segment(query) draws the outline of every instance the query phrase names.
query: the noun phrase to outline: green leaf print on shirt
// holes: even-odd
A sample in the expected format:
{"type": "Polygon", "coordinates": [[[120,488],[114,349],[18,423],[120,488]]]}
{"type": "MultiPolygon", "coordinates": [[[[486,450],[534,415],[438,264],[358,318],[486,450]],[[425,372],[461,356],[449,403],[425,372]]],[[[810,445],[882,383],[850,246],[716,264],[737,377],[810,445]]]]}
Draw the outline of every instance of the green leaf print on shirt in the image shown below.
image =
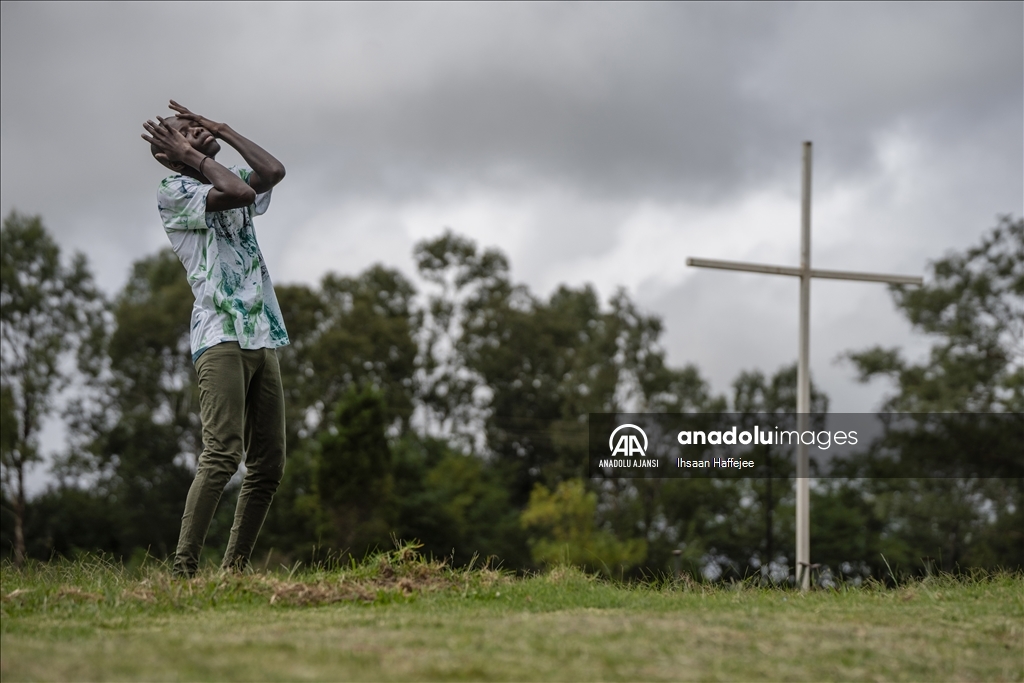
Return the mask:
{"type": "Polygon", "coordinates": [[[264,310],[263,298],[259,298],[247,311],[243,321],[243,333],[248,341],[254,337],[256,325],[264,310]]]}
{"type": "Polygon", "coordinates": [[[242,273],[236,272],[226,263],[222,261],[220,265],[220,281],[219,290],[227,297],[233,296],[242,284],[243,278],[242,273]]]}
{"type": "Polygon", "coordinates": [[[269,306],[266,310],[266,314],[270,327],[270,336],[272,341],[282,344],[288,344],[288,334],[281,320],[269,306]]]}
{"type": "Polygon", "coordinates": [[[222,333],[230,339],[236,338],[235,321],[235,305],[233,301],[225,297],[214,296],[214,306],[219,319],[221,320],[222,333]]]}
{"type": "Polygon", "coordinates": [[[245,251],[248,256],[258,263],[261,252],[257,242],[254,230],[248,225],[249,219],[246,215],[246,222],[239,234],[239,239],[240,245],[245,251]]]}

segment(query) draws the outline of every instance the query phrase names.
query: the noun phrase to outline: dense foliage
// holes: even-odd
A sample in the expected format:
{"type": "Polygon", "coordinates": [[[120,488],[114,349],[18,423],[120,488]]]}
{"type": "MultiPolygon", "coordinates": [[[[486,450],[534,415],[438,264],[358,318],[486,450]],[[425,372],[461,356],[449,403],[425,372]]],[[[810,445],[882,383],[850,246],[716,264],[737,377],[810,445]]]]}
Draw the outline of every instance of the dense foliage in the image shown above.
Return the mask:
{"type": "MultiPolygon", "coordinates": [[[[419,539],[427,553],[461,564],[492,555],[509,568],[526,569],[565,560],[618,577],[681,570],[711,579],[756,575],[775,582],[789,579],[793,563],[793,467],[786,452],[771,452],[773,479],[592,481],[586,478],[587,413],[612,411],[769,413],[783,418],[795,412],[795,365],[768,376],[756,369],[739,373],[732,397],[714,396],[696,367],[671,368],[659,343],[661,320],[640,310],[623,290],[603,303],[592,288],[561,286],[546,299],[511,281],[507,257],[449,232],[414,248],[422,290],[401,273],[378,264],[353,277],[329,272],[316,287],[286,284],[277,290],[293,344],[279,351],[287,399],[288,465],[253,559],[258,567],[366,554],[399,538],[419,539]]],[[[16,522],[23,525],[25,552],[40,559],[94,550],[128,558],[172,553],[185,496],[201,447],[196,380],[189,354],[187,328],[192,297],[176,256],[167,249],[134,263],[128,283],[104,309],[81,256],[67,269],[39,221],[12,214],[3,224],[3,554],[17,549],[16,522]],[[22,285],[33,277],[59,295],[46,315],[46,329],[57,335],[41,367],[48,372],[39,410],[48,409],[71,376],[79,378],[65,404],[70,448],[56,460],[54,484],[33,500],[19,499],[15,483],[36,456],[40,412],[25,412],[26,387],[37,386],[33,368],[6,362],[37,347],[20,337],[18,312],[31,306],[22,285]],[[11,247],[30,238],[46,248],[11,247]]],[[[813,557],[834,577],[883,576],[888,562],[913,571],[939,563],[946,568],[1024,566],[1022,487],[1020,479],[900,479],[892,463],[924,457],[936,447],[911,431],[893,432],[848,466],[847,478],[820,480],[812,494],[813,557]]],[[[917,290],[894,288],[895,304],[935,344],[928,360],[915,366],[893,349],[872,349],[849,356],[864,380],[884,373],[896,381],[885,408],[894,411],[1022,412],[1024,291],[1024,221],[1005,218],[977,247],[934,263],[929,284],[917,290]]],[[[232,481],[211,530],[204,556],[215,561],[227,535],[238,481],[232,481]]],[[[813,390],[814,412],[827,412],[827,396],[813,390]]]]}

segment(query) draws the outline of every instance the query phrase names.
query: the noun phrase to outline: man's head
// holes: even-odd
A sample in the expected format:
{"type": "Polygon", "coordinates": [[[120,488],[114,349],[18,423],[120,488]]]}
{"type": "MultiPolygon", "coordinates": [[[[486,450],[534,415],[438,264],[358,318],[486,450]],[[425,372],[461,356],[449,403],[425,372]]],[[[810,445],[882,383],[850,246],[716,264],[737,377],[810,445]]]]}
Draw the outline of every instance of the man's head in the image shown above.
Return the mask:
{"type": "MultiPolygon", "coordinates": [[[[164,124],[182,134],[192,147],[207,156],[213,158],[220,151],[221,147],[217,139],[207,129],[188,119],[175,116],[163,119],[164,124]]],[[[169,161],[156,145],[151,144],[151,153],[162,165],[176,172],[182,172],[186,165],[178,161],[169,161]]]]}

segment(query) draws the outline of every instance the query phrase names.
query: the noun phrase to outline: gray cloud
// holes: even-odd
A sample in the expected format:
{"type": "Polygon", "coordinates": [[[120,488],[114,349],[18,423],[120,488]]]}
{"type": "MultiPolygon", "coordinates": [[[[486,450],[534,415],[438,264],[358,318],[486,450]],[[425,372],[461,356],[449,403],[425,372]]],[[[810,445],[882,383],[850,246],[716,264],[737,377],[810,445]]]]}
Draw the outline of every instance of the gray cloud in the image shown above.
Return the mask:
{"type": "Polygon", "coordinates": [[[4,163],[36,154],[57,164],[84,157],[111,175],[139,150],[134,137],[143,118],[160,112],[169,94],[233,122],[303,163],[315,160],[334,181],[325,183],[332,192],[414,194],[440,181],[543,179],[603,195],[728,198],[787,173],[794,143],[807,136],[829,145],[846,173],[872,163],[874,135],[896,124],[911,125],[934,137],[969,136],[972,128],[994,125],[1017,136],[1006,144],[1021,146],[1022,12],[1020,4],[646,5],[600,5],[217,5],[4,5],[3,66],[4,163]]]}

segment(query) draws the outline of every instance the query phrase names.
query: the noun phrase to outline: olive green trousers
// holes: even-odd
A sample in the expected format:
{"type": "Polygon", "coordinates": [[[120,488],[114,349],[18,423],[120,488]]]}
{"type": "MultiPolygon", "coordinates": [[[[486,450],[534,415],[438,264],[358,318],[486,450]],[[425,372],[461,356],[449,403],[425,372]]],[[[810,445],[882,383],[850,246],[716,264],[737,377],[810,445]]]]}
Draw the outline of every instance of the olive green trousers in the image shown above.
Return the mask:
{"type": "Polygon", "coordinates": [[[195,573],[210,524],[225,487],[244,459],[246,467],[222,568],[240,570],[246,567],[274,495],[282,478],[285,459],[285,411],[280,369],[276,353],[273,349],[244,350],[235,342],[223,342],[207,349],[196,361],[202,422],[203,450],[199,458],[196,475],[187,496],[173,567],[174,575],[188,577],[195,573]]]}

